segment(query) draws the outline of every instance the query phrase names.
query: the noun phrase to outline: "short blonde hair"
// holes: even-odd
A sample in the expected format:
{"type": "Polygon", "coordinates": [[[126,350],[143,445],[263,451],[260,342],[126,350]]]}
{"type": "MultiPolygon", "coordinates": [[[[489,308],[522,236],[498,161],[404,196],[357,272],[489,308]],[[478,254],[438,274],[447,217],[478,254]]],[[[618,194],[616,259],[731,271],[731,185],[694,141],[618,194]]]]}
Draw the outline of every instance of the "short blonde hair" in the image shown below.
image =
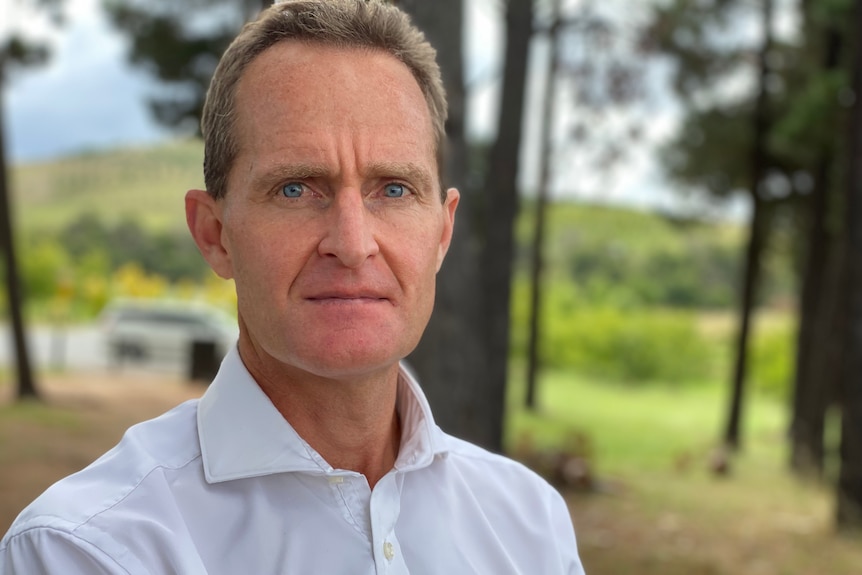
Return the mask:
{"type": "Polygon", "coordinates": [[[211,81],[202,113],[202,131],[205,145],[204,160],[204,177],[207,190],[216,200],[227,193],[227,178],[238,151],[234,128],[236,120],[235,100],[236,88],[247,66],[260,54],[280,41],[292,39],[338,47],[378,49],[390,54],[406,65],[416,80],[425,98],[431,116],[439,173],[442,144],[444,140],[447,104],[435,50],[403,11],[380,0],[284,0],[263,11],[258,19],[246,25],[224,53],[211,81]]]}

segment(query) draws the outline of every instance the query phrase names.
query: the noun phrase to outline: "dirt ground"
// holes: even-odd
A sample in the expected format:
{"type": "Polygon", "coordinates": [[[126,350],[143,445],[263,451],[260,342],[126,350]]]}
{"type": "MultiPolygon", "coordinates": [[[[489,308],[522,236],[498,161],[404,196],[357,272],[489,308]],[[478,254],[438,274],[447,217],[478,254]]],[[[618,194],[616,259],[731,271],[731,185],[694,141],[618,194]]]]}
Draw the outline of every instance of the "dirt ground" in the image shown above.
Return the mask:
{"type": "Polygon", "coordinates": [[[4,532],[24,506],[56,480],[82,468],[116,444],[130,425],[156,416],[170,408],[203,393],[205,386],[176,378],[139,371],[121,371],[44,377],[40,378],[39,386],[46,403],[10,407],[11,390],[8,385],[0,386],[0,532],[4,532]]]}
{"type": "MultiPolygon", "coordinates": [[[[795,507],[782,507],[791,496],[780,497],[781,508],[752,509],[770,498],[746,496],[740,500],[732,483],[716,484],[704,481],[691,487],[688,480],[668,486],[667,478],[642,478],[628,481],[616,493],[588,494],[566,493],[579,536],[579,548],[589,575],[857,575],[862,572],[862,541],[839,538],[830,530],[831,514],[828,497],[810,497],[795,507]]],[[[117,442],[129,425],[155,416],[184,401],[201,395],[206,386],[153,373],[126,371],[115,373],[98,373],[43,377],[40,383],[46,402],[11,405],[9,385],[0,383],[0,534],[4,533],[20,510],[54,481],[87,465],[117,442]]]]}

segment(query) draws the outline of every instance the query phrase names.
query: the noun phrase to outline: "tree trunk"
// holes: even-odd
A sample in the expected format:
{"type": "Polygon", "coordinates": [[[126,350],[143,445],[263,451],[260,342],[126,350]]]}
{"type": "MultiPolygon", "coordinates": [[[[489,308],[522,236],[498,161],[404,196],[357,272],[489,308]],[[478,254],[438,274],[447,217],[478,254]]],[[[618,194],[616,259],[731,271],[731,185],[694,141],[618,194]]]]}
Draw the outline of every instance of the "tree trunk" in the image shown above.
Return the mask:
{"type": "Polygon", "coordinates": [[[746,264],[743,282],[740,309],[740,321],[736,343],[736,359],[734,367],[732,393],[724,439],[725,445],[734,450],[740,449],[740,434],[747,371],[748,345],[759,277],[767,230],[766,208],[760,197],[753,193],[752,212],[746,256],[746,264]]]}
{"type": "MultiPolygon", "coordinates": [[[[823,150],[816,169],[815,186],[812,196],[804,205],[808,216],[807,251],[798,311],[799,321],[797,340],[792,422],[790,427],[791,449],[790,468],[800,475],[822,476],[825,456],[824,433],[826,410],[835,393],[837,375],[841,372],[833,367],[837,363],[831,356],[839,345],[834,341],[833,324],[839,295],[836,290],[840,284],[836,279],[835,243],[830,235],[828,223],[833,189],[831,174],[833,166],[833,153],[823,150]]],[[[841,48],[841,35],[831,26],[825,33],[826,42],[822,70],[829,73],[838,67],[841,48]]]]}
{"type": "MultiPolygon", "coordinates": [[[[497,136],[490,153],[484,191],[484,220],[487,232],[483,258],[483,279],[486,315],[485,335],[488,348],[489,366],[482,385],[482,392],[502,421],[506,388],[508,377],[510,306],[514,246],[514,224],[518,208],[518,180],[528,53],[532,32],[533,0],[509,0],[506,6],[506,45],[497,136]]],[[[502,449],[502,433],[494,441],[498,449],[502,449]]]]}
{"type": "MultiPolygon", "coordinates": [[[[799,303],[794,392],[791,430],[791,469],[802,475],[820,476],[823,470],[824,456],[823,436],[826,404],[825,390],[827,382],[822,378],[825,347],[817,342],[823,342],[829,325],[824,321],[829,317],[829,309],[833,302],[825,297],[828,268],[828,241],[825,222],[827,213],[828,179],[818,179],[808,210],[810,219],[807,245],[808,250],[799,303]]],[[[827,166],[821,165],[818,171],[822,174],[827,166]]]]}
{"type": "Polygon", "coordinates": [[[767,168],[766,138],[769,128],[767,82],[769,72],[768,57],[772,44],[771,28],[773,8],[773,0],[762,0],[763,43],[759,55],[759,84],[753,119],[753,130],[750,193],[752,200],[752,213],[749,240],[746,256],[746,264],[740,306],[740,322],[737,340],[736,359],[733,376],[732,394],[724,439],[727,446],[735,451],[741,446],[740,433],[746,377],[748,343],[761,266],[761,257],[765,244],[767,225],[764,202],[759,189],[767,168]]]}
{"type": "Polygon", "coordinates": [[[560,25],[560,0],[553,0],[551,27],[548,32],[549,52],[549,61],[544,94],[541,142],[538,154],[541,166],[540,179],[537,192],[535,224],[531,258],[531,292],[525,405],[529,410],[536,410],[536,393],[538,372],[540,367],[540,344],[542,328],[542,307],[544,252],[547,210],[553,151],[553,131],[552,127],[555,109],[559,47],[557,39],[560,25]]]}
{"type": "MultiPolygon", "coordinates": [[[[846,268],[848,272],[847,311],[845,315],[846,359],[846,370],[843,378],[841,439],[840,454],[841,465],[838,484],[836,520],[839,529],[857,531],[862,529],[862,260],[859,256],[862,251],[862,105],[857,97],[852,113],[849,162],[846,203],[846,229],[847,247],[845,251],[846,268]]],[[[853,64],[853,90],[857,95],[862,94],[862,42],[856,42],[853,64]]],[[[862,24],[862,0],[856,0],[853,30],[858,30],[862,24]]]]}
{"type": "Polygon", "coordinates": [[[480,245],[475,224],[476,191],[466,188],[469,156],[465,135],[465,105],[461,33],[462,25],[462,0],[438,0],[433,3],[422,0],[401,0],[398,4],[406,11],[436,49],[447,93],[449,112],[446,128],[447,135],[443,184],[458,187],[462,193],[457,215],[455,232],[446,261],[438,276],[438,288],[434,312],[420,344],[408,360],[417,372],[438,424],[449,433],[493,449],[499,449],[502,419],[491,403],[485,401],[481,384],[487,373],[487,356],[482,329],[484,323],[480,275],[480,245]]]}
{"type": "Polygon", "coordinates": [[[18,399],[39,397],[38,392],[31,369],[23,318],[23,297],[20,287],[12,224],[12,215],[5,150],[3,113],[3,83],[5,68],[2,54],[0,54],[0,246],[4,256],[7,299],[12,327],[17,377],[17,389],[16,394],[18,399]]]}

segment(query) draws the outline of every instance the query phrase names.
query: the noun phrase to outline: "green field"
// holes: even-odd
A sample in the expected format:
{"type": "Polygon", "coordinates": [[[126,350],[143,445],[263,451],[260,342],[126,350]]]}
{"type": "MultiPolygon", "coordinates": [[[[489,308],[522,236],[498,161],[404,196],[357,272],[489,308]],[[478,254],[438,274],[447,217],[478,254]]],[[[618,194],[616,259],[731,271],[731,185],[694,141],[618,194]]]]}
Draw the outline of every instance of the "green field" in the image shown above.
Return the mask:
{"type": "Polygon", "coordinates": [[[197,139],[172,142],[154,147],[121,149],[109,152],[95,152],[44,163],[27,164],[13,167],[10,177],[18,225],[22,231],[57,229],[85,213],[95,213],[109,221],[119,221],[129,217],[137,219],[146,225],[156,227],[179,227],[184,225],[183,197],[187,189],[203,186],[202,166],[203,146],[197,139]]]}
{"type": "Polygon", "coordinates": [[[585,456],[595,488],[571,492],[570,502],[588,575],[636,574],[641,575],[855,575],[862,564],[862,541],[836,535],[833,526],[834,494],[830,481],[804,483],[787,473],[786,427],[787,413],[783,402],[756,393],[749,396],[745,412],[743,451],[730,461],[728,474],[716,475],[712,470],[726,410],[727,386],[717,381],[699,388],[672,390],[655,386],[637,389],[585,378],[575,373],[554,372],[541,379],[539,412],[529,414],[519,405],[523,390],[518,376],[511,390],[507,444],[528,462],[536,461],[537,453],[524,453],[524,443],[545,454],[562,451],[585,456]]]}
{"type": "MultiPolygon", "coordinates": [[[[690,460],[709,454],[717,442],[727,401],[725,389],[716,383],[683,390],[657,386],[635,387],[589,379],[576,373],[554,372],[544,376],[540,393],[540,407],[535,414],[522,410],[515,410],[510,426],[509,442],[517,442],[519,435],[529,434],[538,446],[560,446],[575,434],[589,439],[592,462],[599,472],[613,475],[649,471],[668,471],[690,460]]],[[[781,447],[781,433],[785,417],[783,406],[759,397],[749,411],[746,431],[749,437],[757,438],[757,450],[774,443],[781,447]]],[[[768,459],[775,464],[776,454],[774,449],[768,451],[768,459]]],[[[511,391],[517,395],[520,390],[516,383],[511,391]]]]}

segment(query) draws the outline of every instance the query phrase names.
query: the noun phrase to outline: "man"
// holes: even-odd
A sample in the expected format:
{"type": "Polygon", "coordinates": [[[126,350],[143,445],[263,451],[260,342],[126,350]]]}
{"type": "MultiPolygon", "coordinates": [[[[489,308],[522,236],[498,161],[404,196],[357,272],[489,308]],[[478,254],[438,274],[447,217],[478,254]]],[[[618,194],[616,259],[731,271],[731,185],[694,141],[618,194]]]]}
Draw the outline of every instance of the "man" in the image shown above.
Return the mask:
{"type": "Polygon", "coordinates": [[[187,223],[203,255],[218,275],[236,280],[240,339],[203,397],[130,429],[120,444],[93,465],[53,486],[18,518],[0,545],[0,573],[6,575],[151,574],[213,575],[338,574],[583,574],[567,509],[559,493],[523,466],[451,437],[436,427],[418,384],[398,363],[416,346],[433,307],[435,277],[450,243],[459,195],[455,189],[441,191],[438,162],[446,103],[432,49],[398,9],[373,0],[300,0],[275,5],[244,30],[224,55],[212,83],[203,117],[206,191],[192,190],[186,196],[187,223]]]}

